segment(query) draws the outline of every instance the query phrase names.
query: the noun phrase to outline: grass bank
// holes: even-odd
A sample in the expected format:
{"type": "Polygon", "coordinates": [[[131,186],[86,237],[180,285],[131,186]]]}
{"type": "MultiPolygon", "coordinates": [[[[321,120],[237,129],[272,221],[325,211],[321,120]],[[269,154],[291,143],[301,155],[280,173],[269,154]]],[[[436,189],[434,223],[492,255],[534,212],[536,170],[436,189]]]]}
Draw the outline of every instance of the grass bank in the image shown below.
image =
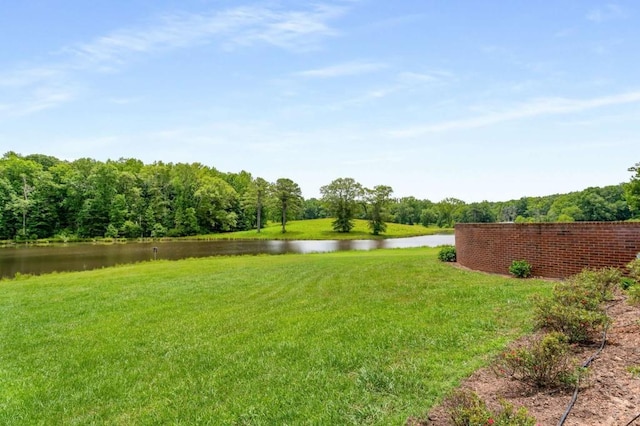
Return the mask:
{"type": "Polygon", "coordinates": [[[530,325],[528,295],[549,290],[550,284],[533,280],[524,281],[460,270],[436,260],[437,248],[319,254],[195,259],[173,262],[160,261],[85,272],[48,275],[0,283],[0,424],[381,424],[402,424],[409,415],[423,415],[439,397],[530,325]]]}
{"type": "Polygon", "coordinates": [[[332,226],[333,219],[327,218],[325,219],[301,220],[288,222],[286,226],[286,233],[281,232],[282,228],[280,224],[271,222],[259,233],[255,230],[243,231],[228,233],[214,234],[197,237],[205,239],[267,239],[272,240],[276,239],[301,240],[337,240],[398,238],[447,233],[452,234],[454,230],[434,227],[425,227],[421,225],[409,225],[388,223],[386,232],[377,236],[372,235],[368,225],[368,221],[362,220],[355,220],[355,225],[351,232],[345,233],[333,231],[332,226]]]}

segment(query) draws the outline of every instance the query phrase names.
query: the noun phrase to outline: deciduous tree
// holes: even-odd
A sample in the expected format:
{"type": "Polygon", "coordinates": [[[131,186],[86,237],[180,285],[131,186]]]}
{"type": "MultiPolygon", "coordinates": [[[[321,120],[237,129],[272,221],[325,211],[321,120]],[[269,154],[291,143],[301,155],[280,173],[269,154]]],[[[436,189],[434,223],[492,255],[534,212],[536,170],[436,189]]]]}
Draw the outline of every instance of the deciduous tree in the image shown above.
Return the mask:
{"type": "Polygon", "coordinates": [[[372,231],[373,235],[378,235],[386,231],[386,221],[388,217],[387,208],[391,200],[390,197],[394,190],[389,186],[379,185],[371,189],[365,189],[364,192],[366,201],[368,205],[368,215],[369,227],[372,231]]]}
{"type": "Polygon", "coordinates": [[[354,221],[358,207],[358,204],[363,195],[363,187],[352,178],[340,178],[333,181],[328,185],[321,187],[322,200],[331,216],[335,218],[332,224],[334,230],[340,232],[350,232],[354,225],[354,221]]]}
{"type": "Polygon", "coordinates": [[[272,195],[274,202],[275,209],[280,213],[280,217],[282,228],[282,233],[286,233],[286,224],[289,215],[293,215],[301,208],[303,200],[301,190],[298,184],[287,178],[280,178],[272,186],[272,195]]]}

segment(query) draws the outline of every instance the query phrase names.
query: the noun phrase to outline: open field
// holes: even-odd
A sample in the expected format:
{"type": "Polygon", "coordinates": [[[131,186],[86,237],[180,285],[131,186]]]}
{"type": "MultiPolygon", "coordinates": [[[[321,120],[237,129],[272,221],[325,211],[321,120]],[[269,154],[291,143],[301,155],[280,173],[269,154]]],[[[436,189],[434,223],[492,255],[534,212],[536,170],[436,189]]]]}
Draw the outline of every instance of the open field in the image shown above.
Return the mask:
{"type": "Polygon", "coordinates": [[[333,218],[292,221],[286,224],[287,233],[282,233],[282,224],[271,222],[258,233],[257,230],[241,231],[237,232],[206,235],[200,238],[211,239],[215,238],[228,239],[271,239],[322,240],[369,239],[397,238],[448,233],[452,234],[454,230],[434,227],[425,227],[421,225],[409,225],[388,223],[386,232],[377,236],[372,235],[366,220],[355,220],[355,226],[350,233],[342,233],[333,231],[332,226],[333,218]]]}
{"type": "Polygon", "coordinates": [[[401,424],[410,416],[423,415],[438,398],[475,370],[514,337],[531,328],[529,294],[549,291],[550,283],[533,280],[524,281],[461,270],[437,261],[435,248],[321,254],[216,258],[152,262],[78,273],[56,274],[0,283],[0,424],[348,424],[401,424]]]}

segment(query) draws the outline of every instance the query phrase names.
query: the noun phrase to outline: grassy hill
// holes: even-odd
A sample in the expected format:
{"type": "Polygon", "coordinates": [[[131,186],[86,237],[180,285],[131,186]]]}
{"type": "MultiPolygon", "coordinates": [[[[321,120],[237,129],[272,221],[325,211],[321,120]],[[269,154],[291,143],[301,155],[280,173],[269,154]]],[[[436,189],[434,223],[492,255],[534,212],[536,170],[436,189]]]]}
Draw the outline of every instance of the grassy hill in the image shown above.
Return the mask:
{"type": "Polygon", "coordinates": [[[310,240],[329,240],[397,238],[445,233],[453,233],[453,230],[434,227],[425,227],[421,225],[409,225],[388,223],[386,232],[377,236],[372,235],[366,220],[355,220],[355,226],[350,233],[341,233],[332,230],[332,218],[321,219],[291,221],[286,224],[286,233],[282,233],[281,224],[271,222],[258,233],[257,230],[252,230],[218,234],[212,234],[201,237],[207,239],[287,239],[310,240]]]}

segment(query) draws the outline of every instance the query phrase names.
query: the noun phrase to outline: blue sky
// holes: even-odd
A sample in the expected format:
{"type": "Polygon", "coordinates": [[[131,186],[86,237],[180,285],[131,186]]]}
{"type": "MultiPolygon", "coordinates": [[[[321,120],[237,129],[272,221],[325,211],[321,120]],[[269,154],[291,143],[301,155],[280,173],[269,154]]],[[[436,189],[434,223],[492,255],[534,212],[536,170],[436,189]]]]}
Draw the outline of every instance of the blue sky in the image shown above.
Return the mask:
{"type": "Polygon", "coordinates": [[[352,177],[366,186],[390,185],[396,197],[411,195],[436,201],[452,196],[467,201],[493,201],[574,191],[629,181],[627,168],[640,161],[640,5],[635,1],[604,2],[581,0],[526,1],[332,0],[304,1],[146,0],[23,0],[0,2],[0,154],[12,150],[22,154],[42,153],[70,160],[87,156],[100,160],[134,157],[146,162],[199,162],[225,172],[247,171],[271,181],[284,176],[300,184],[305,197],[319,196],[319,188],[340,177],[352,177]]]}

